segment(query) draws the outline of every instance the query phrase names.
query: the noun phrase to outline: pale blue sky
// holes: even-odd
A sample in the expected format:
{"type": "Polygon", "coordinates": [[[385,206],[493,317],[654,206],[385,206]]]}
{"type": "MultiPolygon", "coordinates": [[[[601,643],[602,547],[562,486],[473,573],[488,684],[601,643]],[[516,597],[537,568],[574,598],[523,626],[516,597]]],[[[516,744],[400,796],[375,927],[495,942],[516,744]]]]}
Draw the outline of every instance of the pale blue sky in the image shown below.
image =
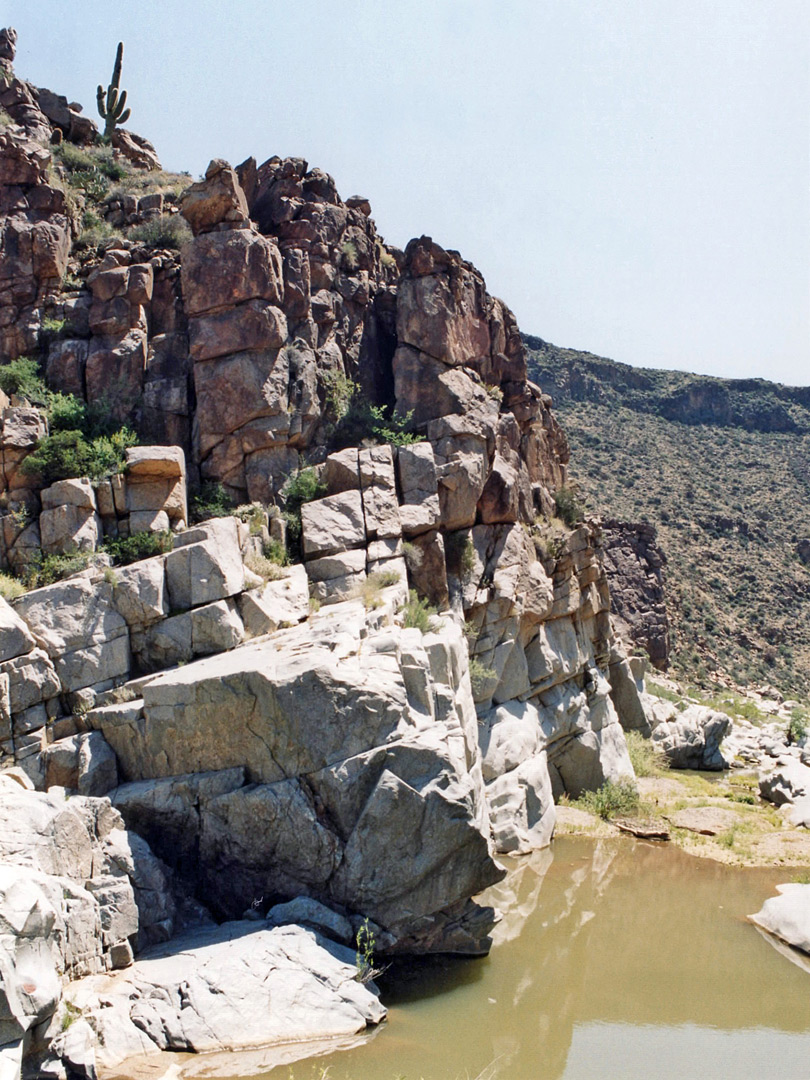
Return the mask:
{"type": "Polygon", "coordinates": [[[267,159],[272,153],[302,155],[334,176],[342,195],[365,194],[383,237],[400,246],[422,232],[459,251],[483,271],[490,289],[513,308],[523,329],[554,342],[644,366],[674,367],[729,376],[761,376],[795,384],[810,384],[810,1],[801,0],[434,0],[139,0],[25,0],[0,3],[0,23],[19,30],[17,72],[80,101],[95,116],[95,86],[109,78],[117,40],[125,40],[123,80],[133,112],[128,126],[153,140],[166,167],[201,174],[211,157],[267,159]]]}

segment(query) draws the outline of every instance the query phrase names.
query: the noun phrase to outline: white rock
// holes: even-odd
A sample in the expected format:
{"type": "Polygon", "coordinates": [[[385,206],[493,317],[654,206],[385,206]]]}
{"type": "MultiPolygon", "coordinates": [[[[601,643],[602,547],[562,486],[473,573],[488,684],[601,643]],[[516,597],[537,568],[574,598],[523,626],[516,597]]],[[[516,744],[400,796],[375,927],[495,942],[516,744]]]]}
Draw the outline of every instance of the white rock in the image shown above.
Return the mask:
{"type": "Polygon", "coordinates": [[[806,953],[810,953],[810,885],[795,883],[789,883],[776,886],[780,895],[766,900],[761,910],[749,918],[752,922],[806,953]]]}

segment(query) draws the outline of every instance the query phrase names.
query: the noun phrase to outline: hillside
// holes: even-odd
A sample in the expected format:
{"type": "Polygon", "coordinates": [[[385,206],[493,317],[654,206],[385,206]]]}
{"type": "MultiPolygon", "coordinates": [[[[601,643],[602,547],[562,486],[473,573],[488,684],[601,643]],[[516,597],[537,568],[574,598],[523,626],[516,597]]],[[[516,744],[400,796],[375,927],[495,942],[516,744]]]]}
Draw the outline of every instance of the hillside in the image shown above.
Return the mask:
{"type": "Polygon", "coordinates": [[[683,373],[637,369],[586,353],[562,349],[528,335],[530,374],[551,396],[571,446],[572,478],[578,483],[590,511],[655,525],[667,560],[668,606],[672,625],[672,668],[677,675],[707,686],[717,672],[744,686],[768,682],[791,694],[807,693],[810,682],[810,569],[797,554],[800,541],[810,535],[810,388],[791,388],[759,380],[725,380],[683,373]]]}

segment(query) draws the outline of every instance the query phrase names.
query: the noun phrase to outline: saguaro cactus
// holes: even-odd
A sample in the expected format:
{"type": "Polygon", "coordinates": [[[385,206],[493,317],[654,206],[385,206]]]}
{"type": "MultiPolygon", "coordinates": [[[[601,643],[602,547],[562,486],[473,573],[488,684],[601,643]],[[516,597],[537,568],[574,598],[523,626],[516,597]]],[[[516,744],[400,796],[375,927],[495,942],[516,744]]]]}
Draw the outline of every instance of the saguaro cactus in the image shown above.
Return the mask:
{"type": "Polygon", "coordinates": [[[97,88],[97,106],[99,114],[106,122],[104,136],[109,139],[112,135],[116,126],[125,123],[132,111],[125,107],[127,91],[119,91],[123,54],[123,43],[119,42],[111,81],[107,88],[105,102],[105,93],[101,84],[97,88]]]}

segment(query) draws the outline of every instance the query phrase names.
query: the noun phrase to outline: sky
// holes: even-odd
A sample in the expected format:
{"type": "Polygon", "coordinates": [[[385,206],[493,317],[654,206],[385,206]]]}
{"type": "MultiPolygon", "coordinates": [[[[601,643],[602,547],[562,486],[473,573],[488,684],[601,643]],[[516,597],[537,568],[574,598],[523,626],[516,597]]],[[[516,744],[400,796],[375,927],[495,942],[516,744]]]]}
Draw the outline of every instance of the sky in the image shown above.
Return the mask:
{"type": "Polygon", "coordinates": [[[20,76],[79,101],[95,117],[95,85],[109,82],[117,41],[124,40],[123,86],[133,113],[127,126],[153,141],[165,167],[199,176],[211,158],[265,160],[274,154],[301,156],[334,176],[342,196],[365,194],[382,237],[402,248],[412,236],[426,234],[472,261],[484,275],[490,292],[508,302],[525,333],[639,366],[673,368],[729,377],[762,377],[796,385],[810,385],[810,2],[806,0],[394,0],[83,0],[0,0],[0,25],[13,25],[20,35],[15,69],[20,76]]]}

